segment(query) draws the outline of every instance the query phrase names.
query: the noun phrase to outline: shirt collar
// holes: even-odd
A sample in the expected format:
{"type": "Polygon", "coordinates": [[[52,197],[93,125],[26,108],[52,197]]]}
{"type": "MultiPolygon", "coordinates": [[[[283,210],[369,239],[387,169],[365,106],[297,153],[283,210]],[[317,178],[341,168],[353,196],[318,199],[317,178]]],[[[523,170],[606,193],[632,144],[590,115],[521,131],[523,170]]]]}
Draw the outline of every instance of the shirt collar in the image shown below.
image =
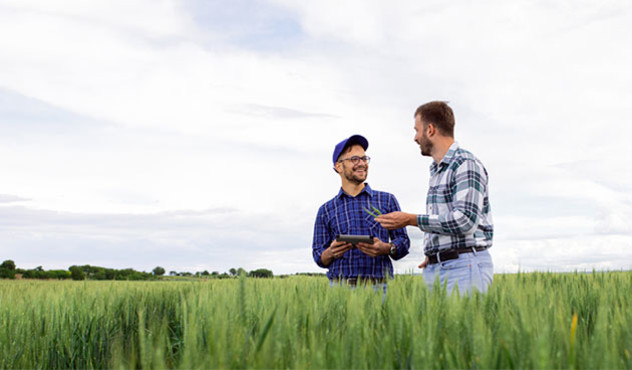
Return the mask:
{"type": "MultiPolygon", "coordinates": [[[[365,187],[362,190],[358,195],[358,196],[363,193],[367,193],[371,198],[373,195],[373,191],[370,187],[368,183],[365,183],[365,187]]],[[[342,198],[340,197],[345,196],[352,197],[344,191],[341,187],[337,196],[337,198],[342,198]]]]}
{"type": "Polygon", "coordinates": [[[450,147],[442,159],[440,163],[437,164],[434,160],[430,166],[430,170],[431,174],[433,174],[437,172],[441,169],[448,165],[452,160],[454,158],[455,154],[459,147],[459,144],[455,141],[450,147]]]}

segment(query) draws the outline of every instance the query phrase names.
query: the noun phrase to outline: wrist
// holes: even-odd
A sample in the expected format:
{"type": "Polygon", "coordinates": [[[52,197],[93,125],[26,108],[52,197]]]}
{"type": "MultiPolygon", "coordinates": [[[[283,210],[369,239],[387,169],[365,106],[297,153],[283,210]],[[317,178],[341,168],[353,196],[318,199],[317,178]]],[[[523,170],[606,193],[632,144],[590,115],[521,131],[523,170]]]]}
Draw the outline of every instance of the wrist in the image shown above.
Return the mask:
{"type": "Polygon", "coordinates": [[[389,251],[389,255],[394,257],[395,256],[397,255],[397,246],[392,242],[390,242],[389,245],[390,246],[389,251]]]}
{"type": "Polygon", "coordinates": [[[321,263],[322,261],[323,265],[328,266],[331,262],[333,259],[333,255],[330,250],[330,248],[326,248],[321,254],[321,263]]]}
{"type": "Polygon", "coordinates": [[[415,214],[409,214],[408,217],[408,225],[411,226],[418,226],[417,217],[417,215],[415,214]]]}

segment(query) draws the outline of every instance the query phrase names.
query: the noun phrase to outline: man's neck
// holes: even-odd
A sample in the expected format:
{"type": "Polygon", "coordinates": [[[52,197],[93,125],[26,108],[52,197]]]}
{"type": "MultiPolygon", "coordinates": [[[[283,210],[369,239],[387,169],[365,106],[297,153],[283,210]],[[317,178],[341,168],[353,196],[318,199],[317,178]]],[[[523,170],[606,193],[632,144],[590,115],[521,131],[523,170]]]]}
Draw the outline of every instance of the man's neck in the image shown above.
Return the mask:
{"type": "Polygon", "coordinates": [[[448,151],[451,146],[454,142],[454,138],[450,137],[442,137],[435,142],[434,149],[431,155],[435,162],[438,164],[440,163],[448,151]]]}
{"type": "Polygon", "coordinates": [[[357,196],[364,188],[365,187],[365,183],[364,182],[359,184],[347,181],[343,181],[342,186],[343,191],[349,195],[353,197],[357,196]]]}

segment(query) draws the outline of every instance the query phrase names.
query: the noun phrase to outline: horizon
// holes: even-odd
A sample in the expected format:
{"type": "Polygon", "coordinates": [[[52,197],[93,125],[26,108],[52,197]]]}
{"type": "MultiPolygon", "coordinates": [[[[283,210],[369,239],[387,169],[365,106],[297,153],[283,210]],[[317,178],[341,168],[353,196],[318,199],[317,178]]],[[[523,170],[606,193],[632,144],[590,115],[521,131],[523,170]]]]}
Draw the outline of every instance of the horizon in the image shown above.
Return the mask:
{"type": "MultiPolygon", "coordinates": [[[[543,273],[555,273],[566,274],[583,273],[630,272],[632,269],[593,269],[591,270],[555,271],[551,270],[539,270],[502,272],[494,271],[493,275],[543,273]]],[[[153,268],[162,267],[165,271],[164,276],[174,276],[170,273],[175,272],[178,274],[185,273],[191,273],[195,277],[199,274],[205,272],[212,274],[216,272],[219,274],[225,274],[229,276],[237,276],[230,273],[230,269],[242,270],[242,267],[232,267],[225,271],[216,270],[190,271],[179,271],[168,268],[162,265],[158,265],[153,268]]],[[[311,274],[326,276],[326,270],[321,271],[300,271],[291,273],[279,274],[273,272],[275,277],[311,274]]],[[[394,275],[422,276],[421,270],[417,271],[394,271],[394,275]]],[[[126,266],[117,270],[131,269],[143,273],[153,273],[153,269],[148,271],[138,269],[132,266],[126,266]]],[[[81,264],[77,265],[72,265],[65,269],[58,269],[68,271],[72,266],[85,266],[89,264],[81,264]]],[[[112,269],[111,267],[103,266],[90,265],[88,266],[108,269],[112,269]]],[[[259,266],[250,271],[260,269],[269,269],[264,266],[259,266]]],[[[24,269],[16,264],[16,270],[33,270],[31,269],[24,269]]],[[[42,266],[36,266],[42,268],[44,271],[57,270],[57,269],[47,269],[42,266]]],[[[247,272],[249,270],[243,269],[247,272]]]]}

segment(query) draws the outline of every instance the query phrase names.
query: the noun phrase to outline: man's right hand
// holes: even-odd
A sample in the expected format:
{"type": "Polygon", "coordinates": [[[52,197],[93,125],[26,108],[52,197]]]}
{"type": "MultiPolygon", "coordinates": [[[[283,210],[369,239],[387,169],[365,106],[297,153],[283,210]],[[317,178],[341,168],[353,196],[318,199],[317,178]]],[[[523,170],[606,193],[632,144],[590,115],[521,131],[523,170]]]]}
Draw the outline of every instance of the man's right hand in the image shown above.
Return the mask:
{"type": "Polygon", "coordinates": [[[345,243],[347,242],[333,240],[329,247],[321,254],[321,260],[324,266],[329,266],[333,260],[341,257],[349,250],[354,246],[350,243],[345,243]]]}
{"type": "Polygon", "coordinates": [[[424,261],[418,266],[421,269],[423,269],[427,267],[429,260],[430,259],[426,256],[424,261]]]}
{"type": "Polygon", "coordinates": [[[375,217],[375,221],[379,222],[384,229],[393,230],[403,228],[407,226],[417,226],[417,215],[415,214],[402,212],[400,211],[397,211],[386,214],[383,214],[375,217]]]}

